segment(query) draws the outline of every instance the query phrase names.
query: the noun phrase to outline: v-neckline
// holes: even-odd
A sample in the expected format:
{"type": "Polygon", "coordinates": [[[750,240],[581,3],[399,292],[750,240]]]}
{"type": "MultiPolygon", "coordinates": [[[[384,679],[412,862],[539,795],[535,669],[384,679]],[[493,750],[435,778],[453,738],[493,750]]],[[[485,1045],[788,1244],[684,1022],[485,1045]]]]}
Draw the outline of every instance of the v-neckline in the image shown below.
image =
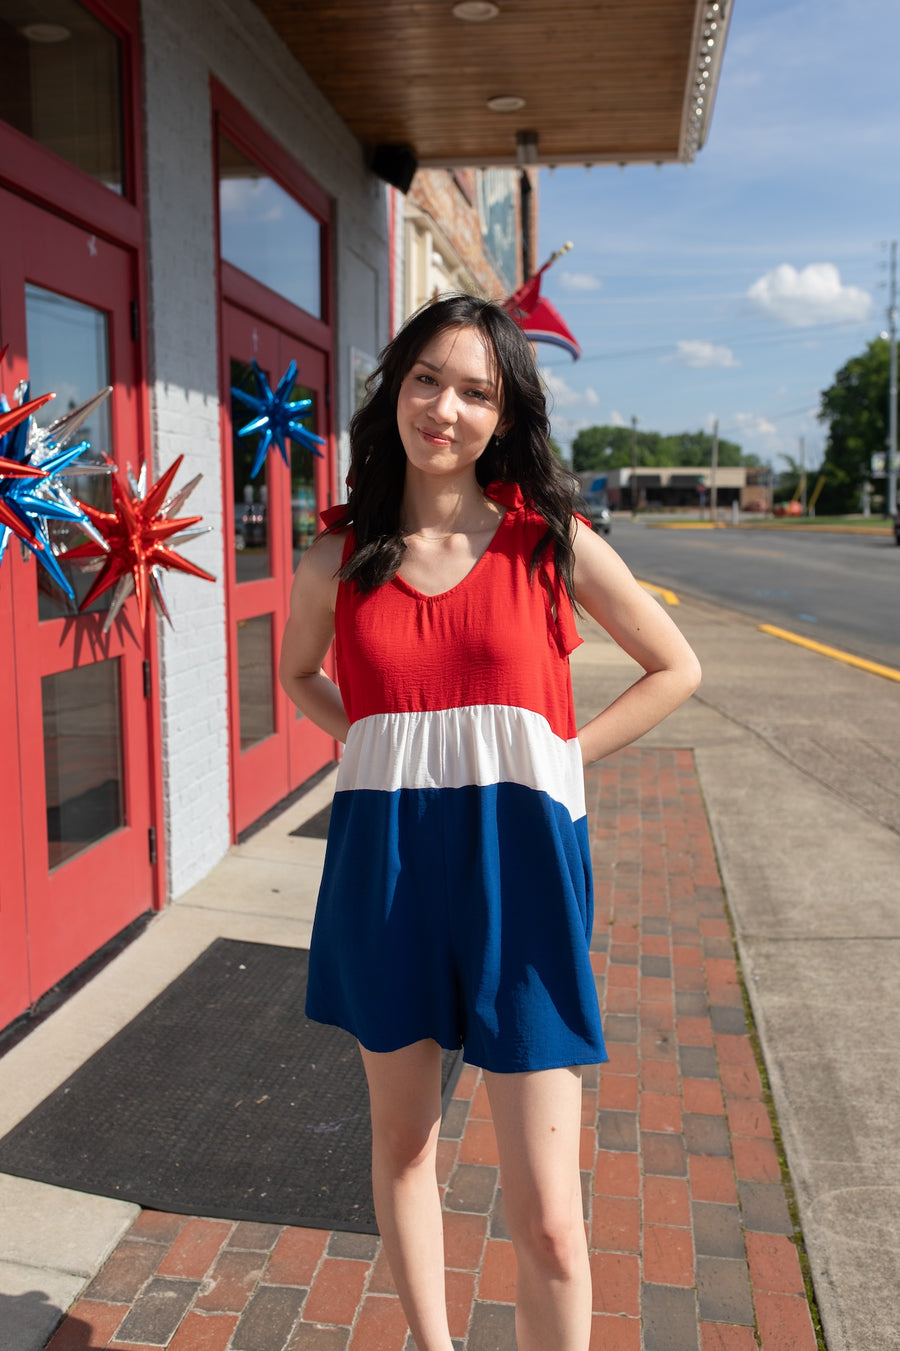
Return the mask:
{"type": "Polygon", "coordinates": [[[398,571],[392,579],[392,584],[399,589],[418,601],[438,601],[451,596],[467,584],[493,550],[499,536],[507,521],[514,514],[511,509],[506,508],[487,544],[482,552],[462,578],[451,587],[437,593],[424,593],[403,578],[398,571]]]}

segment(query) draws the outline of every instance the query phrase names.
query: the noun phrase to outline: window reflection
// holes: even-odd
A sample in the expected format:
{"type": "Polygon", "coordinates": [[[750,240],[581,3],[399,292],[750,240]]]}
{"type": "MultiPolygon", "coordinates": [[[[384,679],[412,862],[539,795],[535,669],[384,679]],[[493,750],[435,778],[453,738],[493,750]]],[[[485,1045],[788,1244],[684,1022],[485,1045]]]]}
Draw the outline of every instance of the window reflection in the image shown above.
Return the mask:
{"type": "MultiPolygon", "coordinates": [[[[44,427],[82,403],[110,383],[107,314],[98,310],[32,284],[26,284],[26,319],[28,366],[32,397],[54,390],[57,397],[36,412],[35,421],[44,427]]],[[[81,459],[100,463],[113,452],[110,403],[108,399],[93,412],[76,435],[91,442],[81,459]]],[[[106,512],[113,508],[109,475],[66,475],[65,486],[76,499],[106,512]]],[[[70,605],[44,568],[37,566],[40,620],[58,619],[70,605]]],[[[47,528],[54,548],[64,548],[85,538],[76,524],[50,520],[47,528]]],[[[80,604],[94,580],[94,573],[59,560],[80,604]]],[[[108,593],[90,606],[91,612],[108,610],[111,598],[108,593]]]]}
{"type": "MultiPolygon", "coordinates": [[[[235,576],[238,583],[260,579],[271,575],[268,522],[268,457],[254,480],[250,476],[262,433],[256,433],[242,437],[238,435],[238,429],[251,421],[254,415],[248,408],[232,396],[231,401],[234,515],[235,576]]],[[[230,385],[255,396],[257,391],[254,373],[250,364],[232,359],[230,363],[230,385]]]]}
{"type": "Polygon", "coordinates": [[[274,732],[272,633],[272,615],[268,614],[238,622],[239,710],[241,751],[246,750],[274,732]]]}
{"type": "Polygon", "coordinates": [[[121,44],[118,38],[76,0],[4,0],[0,22],[0,118],[118,193],[124,192],[121,44]]]}
{"type": "Polygon", "coordinates": [[[317,318],[322,318],[321,265],[321,225],[299,203],[220,132],[218,140],[218,158],[221,255],[224,259],[317,318]]]}
{"type": "Polygon", "coordinates": [[[42,677],[43,734],[49,863],[52,869],[124,824],[119,676],[119,660],[94,661],[91,665],[42,677]]]}
{"type": "MultiPolygon", "coordinates": [[[[296,569],[302,555],[312,543],[317,530],[317,520],[314,481],[314,464],[312,451],[291,441],[291,511],[293,568],[296,569]]],[[[315,393],[310,389],[299,384],[294,386],[290,397],[291,401],[312,400],[312,405],[307,416],[297,419],[309,432],[315,432],[315,393]]]]}
{"type": "MultiPolygon", "coordinates": [[[[312,544],[318,529],[314,482],[313,454],[309,449],[291,442],[291,497],[292,563],[295,571],[303,554],[312,544]]],[[[313,400],[308,416],[300,420],[303,426],[313,433],[316,429],[316,411],[314,390],[296,384],[290,397],[292,401],[307,399],[313,400]]],[[[295,717],[298,721],[304,716],[299,709],[295,709],[295,717]]]]}

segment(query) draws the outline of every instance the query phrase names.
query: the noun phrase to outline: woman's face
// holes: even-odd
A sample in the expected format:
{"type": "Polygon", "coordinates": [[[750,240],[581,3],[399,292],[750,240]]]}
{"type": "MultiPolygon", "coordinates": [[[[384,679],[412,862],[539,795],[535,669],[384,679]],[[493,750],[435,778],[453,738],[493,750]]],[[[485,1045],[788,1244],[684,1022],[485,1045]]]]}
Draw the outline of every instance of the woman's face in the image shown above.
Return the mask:
{"type": "Polygon", "coordinates": [[[479,331],[469,327],[456,327],[439,332],[423,347],[401,384],[397,407],[397,425],[409,465],[427,475],[450,476],[472,469],[501,422],[502,402],[498,373],[489,343],[479,331]]]}

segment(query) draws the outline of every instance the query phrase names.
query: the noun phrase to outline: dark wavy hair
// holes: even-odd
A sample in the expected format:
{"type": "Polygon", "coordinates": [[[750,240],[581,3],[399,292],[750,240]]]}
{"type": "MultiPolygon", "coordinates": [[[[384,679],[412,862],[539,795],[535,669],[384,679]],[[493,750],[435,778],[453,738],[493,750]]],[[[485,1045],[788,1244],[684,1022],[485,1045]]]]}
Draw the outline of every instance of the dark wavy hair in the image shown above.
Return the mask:
{"type": "Polygon", "coordinates": [[[354,581],[364,593],[390,580],[397,572],[406,548],[400,526],[400,513],[407,459],[396,422],[400,385],[429,340],[449,329],[472,328],[482,335],[499,379],[503,435],[493,436],[474,467],[481,487],[495,481],[518,483],[527,502],[548,522],[531,560],[532,573],[544,552],[552,547],[555,565],[570,596],[574,598],[571,528],[576,484],[561,465],[550,444],[546,400],[529,343],[515,321],[498,304],[463,293],[441,298],[416,311],[382,352],[379,365],[367,382],[367,397],[350,422],[349,500],[342,516],[329,527],[332,531],[354,526],[355,548],[341,570],[341,579],[354,581]]]}

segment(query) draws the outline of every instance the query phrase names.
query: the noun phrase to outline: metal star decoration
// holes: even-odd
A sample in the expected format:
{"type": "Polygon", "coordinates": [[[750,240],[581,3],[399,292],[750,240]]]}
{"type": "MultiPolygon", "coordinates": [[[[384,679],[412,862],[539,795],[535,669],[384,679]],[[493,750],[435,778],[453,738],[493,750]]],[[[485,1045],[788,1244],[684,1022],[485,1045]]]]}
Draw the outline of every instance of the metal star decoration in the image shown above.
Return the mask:
{"type": "Polygon", "coordinates": [[[243,437],[262,431],[263,435],[256,453],[250,477],[255,479],[272,443],[277,444],[285,464],[291,467],[285,437],[321,456],[318,446],[326,444],[324,439],[308,431],[298,419],[308,413],[313,404],[311,399],[289,401],[288,396],[294,386],[298,367],[293,359],[279,381],[273,394],[265,374],[254,359],[252,365],[257,388],[257,397],[253,396],[236,387],[232,387],[231,394],[258,416],[237,431],[237,435],[243,437]]]}
{"type": "MultiPolygon", "coordinates": [[[[211,527],[192,529],[203,517],[197,516],[178,518],[174,516],[203,477],[199,474],[169,500],[166,496],[184,457],[180,455],[154,485],[149,483],[145,464],[136,481],[129,465],[127,490],[115,477],[112,482],[114,512],[107,513],[81,503],[93,525],[103,538],[109,556],[81,604],[82,611],[109,588],[115,587],[112,602],[104,623],[103,632],[108,632],[117,614],[132,592],[136,595],[142,628],[145,624],[150,601],[161,616],[172,624],[163,584],[163,571],[170,568],[215,582],[214,576],[180,556],[171,547],[176,541],[180,544],[207,532],[211,527]]],[[[75,561],[96,559],[103,555],[100,545],[91,541],[66,550],[62,557],[75,561]]]]}
{"type": "Polygon", "coordinates": [[[76,462],[91,443],[82,441],[72,447],[68,444],[88,416],[109,395],[110,389],[101,391],[91,399],[45,428],[38,428],[31,414],[56,396],[51,393],[29,401],[27,383],[23,382],[17,389],[18,406],[11,409],[5,397],[0,394],[0,563],[3,558],[11,535],[15,534],[31,551],[69,599],[74,602],[74,592],[58,563],[48,532],[48,521],[55,520],[77,523],[88,535],[94,533],[85,512],[58,479],[63,474],[110,472],[109,467],[76,462]]]}

